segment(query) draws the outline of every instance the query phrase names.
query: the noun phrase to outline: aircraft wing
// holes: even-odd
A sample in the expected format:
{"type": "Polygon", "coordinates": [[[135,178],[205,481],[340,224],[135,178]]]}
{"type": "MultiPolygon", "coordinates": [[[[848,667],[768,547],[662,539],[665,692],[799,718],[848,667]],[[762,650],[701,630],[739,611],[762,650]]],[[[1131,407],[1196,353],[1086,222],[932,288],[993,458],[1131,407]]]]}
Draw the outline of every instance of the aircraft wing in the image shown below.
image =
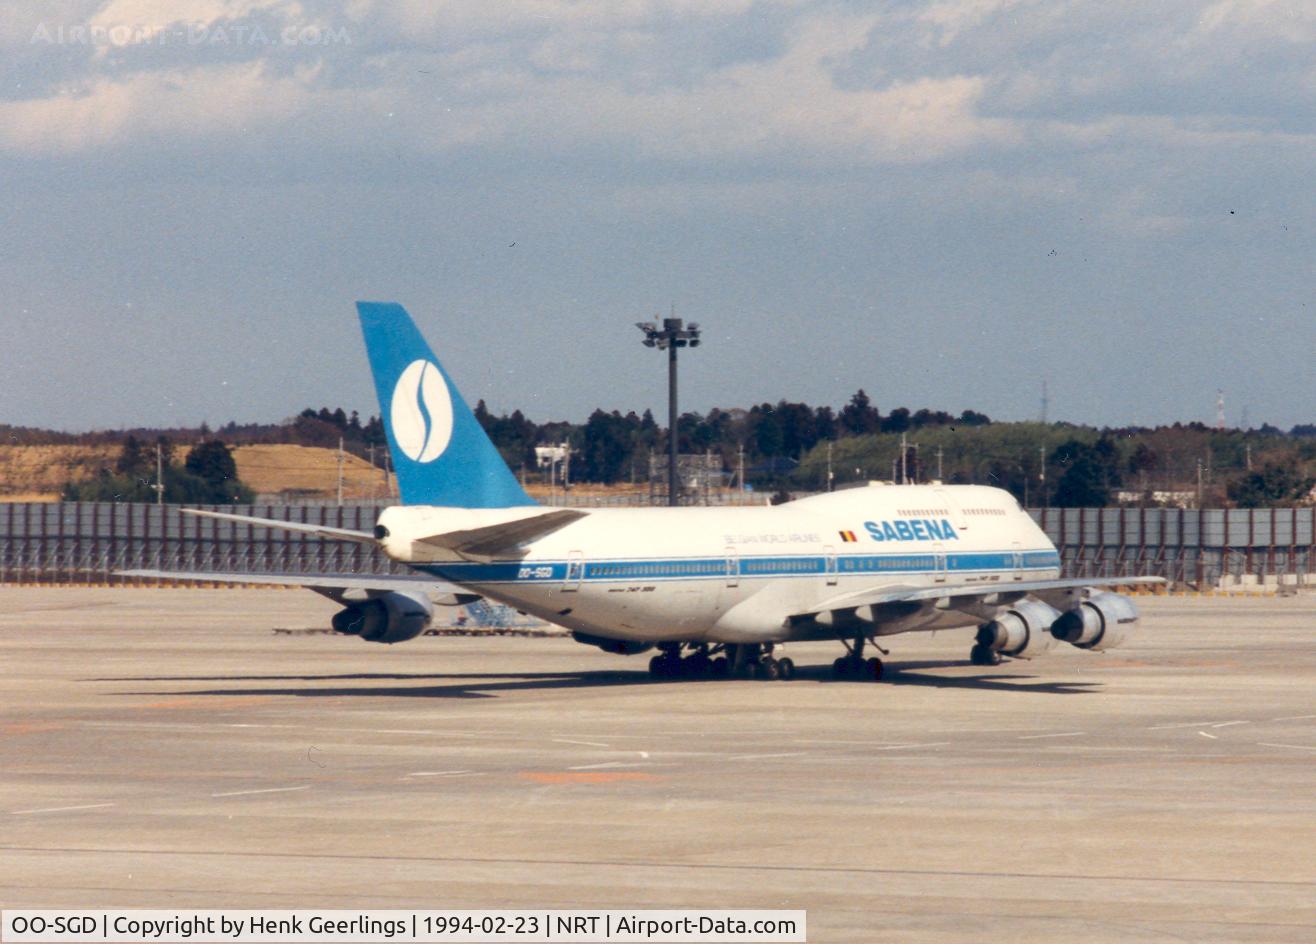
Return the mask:
{"type": "Polygon", "coordinates": [[[354,602],[352,598],[397,591],[422,593],[440,605],[465,605],[481,598],[453,584],[417,576],[341,574],[194,572],[136,569],[113,572],[117,576],[161,580],[304,587],[341,602],[354,602]]]}
{"type": "Polygon", "coordinates": [[[793,615],[808,616],[830,611],[852,609],[857,607],[897,603],[920,602],[957,598],[964,599],[998,596],[1001,603],[1009,603],[1031,593],[1044,597],[1053,593],[1060,595],[1086,587],[1164,584],[1166,579],[1159,577],[1085,578],[1002,582],[970,585],[943,585],[914,589],[885,586],[846,593],[823,600],[814,607],[793,615]]]}
{"type": "Polygon", "coordinates": [[[521,544],[550,534],[586,516],[588,512],[566,509],[561,509],[508,522],[470,529],[450,531],[418,539],[416,542],[446,549],[466,558],[486,561],[499,554],[509,552],[521,544]]]}

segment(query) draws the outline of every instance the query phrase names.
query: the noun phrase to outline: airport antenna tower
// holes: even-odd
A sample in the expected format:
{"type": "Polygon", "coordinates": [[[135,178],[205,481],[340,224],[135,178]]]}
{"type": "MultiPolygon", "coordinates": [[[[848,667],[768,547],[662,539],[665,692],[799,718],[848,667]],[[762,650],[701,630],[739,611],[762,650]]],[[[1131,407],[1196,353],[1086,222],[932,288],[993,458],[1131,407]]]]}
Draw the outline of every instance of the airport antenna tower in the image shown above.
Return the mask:
{"type": "Polygon", "coordinates": [[[1042,384],[1040,418],[1039,420],[1042,425],[1048,423],[1048,410],[1049,406],[1048,385],[1047,380],[1043,377],[1042,384]]]}
{"type": "Polygon", "coordinates": [[[1217,390],[1216,415],[1216,426],[1217,430],[1222,431],[1226,429],[1225,412],[1225,402],[1222,388],[1217,390]]]}

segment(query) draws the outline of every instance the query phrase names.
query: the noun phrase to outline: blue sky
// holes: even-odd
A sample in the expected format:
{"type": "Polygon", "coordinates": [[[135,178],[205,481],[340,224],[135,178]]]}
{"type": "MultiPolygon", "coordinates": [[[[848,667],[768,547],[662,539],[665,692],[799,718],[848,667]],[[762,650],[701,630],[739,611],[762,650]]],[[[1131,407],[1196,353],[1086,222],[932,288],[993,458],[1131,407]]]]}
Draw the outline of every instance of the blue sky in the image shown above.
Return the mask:
{"type": "Polygon", "coordinates": [[[1316,6],[1299,0],[1141,3],[1008,0],[783,3],[730,0],[430,2],[204,0],[0,3],[0,283],[6,288],[0,422],[70,429],[280,419],[309,404],[376,412],[351,302],[359,298],[399,300],[410,309],[468,398],[543,420],[665,405],[664,370],[631,323],[670,310],[704,325],[706,344],[684,360],[682,408],[702,410],[784,398],[839,405],[862,386],[883,411],[899,405],[979,409],[998,419],[1036,418],[1044,378],[1054,419],[1114,425],[1214,419],[1216,388],[1224,388],[1230,424],[1316,421],[1316,188],[1316,6]]]}

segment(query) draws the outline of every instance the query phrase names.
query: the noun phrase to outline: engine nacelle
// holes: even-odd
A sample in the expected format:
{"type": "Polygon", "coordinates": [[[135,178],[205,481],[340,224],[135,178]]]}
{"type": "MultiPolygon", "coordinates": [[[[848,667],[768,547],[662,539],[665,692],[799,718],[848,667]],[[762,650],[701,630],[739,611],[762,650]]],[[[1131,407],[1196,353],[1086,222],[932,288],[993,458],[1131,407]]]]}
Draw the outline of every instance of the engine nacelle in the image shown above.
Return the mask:
{"type": "Polygon", "coordinates": [[[1090,596],[1076,607],[1060,616],[1051,626],[1052,635],[1079,648],[1092,651],[1102,651],[1121,645],[1131,633],[1139,617],[1138,610],[1131,599],[1120,594],[1102,591],[1093,591],[1090,596]]]}
{"type": "Polygon", "coordinates": [[[1016,604],[995,620],[981,627],[978,632],[977,642],[1012,658],[1031,659],[1044,654],[1054,646],[1056,640],[1049,631],[1060,612],[1040,601],[1025,599],[1016,604]]]}
{"type": "Polygon", "coordinates": [[[597,647],[606,652],[615,654],[630,655],[641,653],[653,648],[654,643],[619,639],[573,631],[571,635],[574,640],[580,643],[597,647]]]}
{"type": "Polygon", "coordinates": [[[390,644],[410,640],[423,633],[432,620],[433,606],[425,595],[397,591],[382,594],[365,602],[350,605],[332,617],[332,627],[336,632],[357,636],[367,641],[390,644]]]}

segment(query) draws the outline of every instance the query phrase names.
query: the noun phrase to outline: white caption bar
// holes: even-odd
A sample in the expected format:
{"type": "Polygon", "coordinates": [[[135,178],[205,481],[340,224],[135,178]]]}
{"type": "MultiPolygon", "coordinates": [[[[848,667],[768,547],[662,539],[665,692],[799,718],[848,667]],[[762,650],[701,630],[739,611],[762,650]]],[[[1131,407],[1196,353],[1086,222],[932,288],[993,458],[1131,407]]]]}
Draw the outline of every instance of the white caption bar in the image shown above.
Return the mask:
{"type": "Polygon", "coordinates": [[[717,944],[749,944],[806,941],[806,912],[802,910],[763,910],[441,911],[192,910],[178,911],[156,910],[112,911],[90,910],[5,910],[0,928],[0,940],[7,942],[46,942],[196,944],[227,941],[236,944],[323,944],[327,942],[353,942],[357,944],[428,944],[434,942],[559,942],[566,944],[641,942],[652,944],[685,944],[690,941],[717,944]]]}

